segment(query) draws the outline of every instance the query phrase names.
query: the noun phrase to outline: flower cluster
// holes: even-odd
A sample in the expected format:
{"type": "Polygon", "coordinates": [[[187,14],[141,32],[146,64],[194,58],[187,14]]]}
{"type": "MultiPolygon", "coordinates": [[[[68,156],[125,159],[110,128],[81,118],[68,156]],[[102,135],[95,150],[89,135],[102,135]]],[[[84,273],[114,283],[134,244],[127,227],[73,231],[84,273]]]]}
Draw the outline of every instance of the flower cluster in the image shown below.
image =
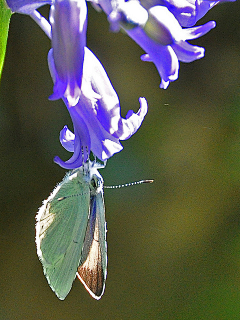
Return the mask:
{"type": "MultiPolygon", "coordinates": [[[[55,156],[55,162],[64,168],[71,169],[80,167],[83,163],[88,161],[91,150],[95,156],[104,161],[123,148],[120,141],[128,139],[139,129],[148,109],[146,98],[139,98],[140,108],[136,114],[131,109],[125,118],[121,117],[119,98],[108,77],[104,68],[98,59],[86,46],[87,18],[87,5],[85,0],[5,0],[11,11],[30,15],[44,31],[51,40],[51,48],[48,55],[49,68],[54,83],[53,90],[50,100],[62,99],[68,110],[72,120],[74,129],[74,134],[65,126],[60,133],[60,142],[65,149],[73,153],[72,157],[66,162],[55,156]],[[50,4],[49,20],[45,19],[37,10],[41,5],[50,4]]],[[[199,0],[128,0],[90,0],[93,6],[104,11],[110,24],[110,31],[117,32],[122,28],[145,52],[141,59],[155,64],[161,79],[160,87],[166,89],[170,83],[178,78],[179,62],[190,62],[204,57],[204,48],[192,45],[188,41],[202,36],[215,27],[216,23],[211,21],[199,26],[195,26],[198,20],[202,17],[214,6],[223,1],[199,0]]]]}

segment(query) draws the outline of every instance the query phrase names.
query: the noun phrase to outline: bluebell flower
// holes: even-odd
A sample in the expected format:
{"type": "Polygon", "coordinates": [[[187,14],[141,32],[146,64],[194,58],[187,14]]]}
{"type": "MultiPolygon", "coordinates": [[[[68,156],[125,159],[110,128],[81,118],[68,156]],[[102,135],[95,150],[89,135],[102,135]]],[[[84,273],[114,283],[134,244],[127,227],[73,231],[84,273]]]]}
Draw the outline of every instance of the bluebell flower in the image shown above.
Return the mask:
{"type": "MultiPolygon", "coordinates": [[[[125,140],[131,137],[139,128],[147,112],[148,107],[145,98],[140,98],[140,110],[135,114],[131,109],[127,114],[125,119],[121,117],[120,110],[120,105],[118,97],[103,67],[97,58],[89,49],[85,47],[81,89],[81,93],[78,102],[75,106],[70,105],[68,99],[65,97],[62,98],[66,105],[70,114],[73,124],[74,134],[65,126],[60,133],[60,142],[67,151],[73,152],[72,158],[65,162],[58,157],[53,160],[62,167],[68,169],[73,169],[81,166],[83,162],[87,162],[91,150],[99,160],[105,161],[114,154],[122,150],[122,146],[119,140],[125,140]]],[[[49,66],[54,82],[57,75],[52,50],[49,51],[49,66]]]]}
{"type": "Polygon", "coordinates": [[[212,8],[216,5],[223,2],[230,1],[236,1],[234,0],[221,0],[217,1],[205,0],[142,0],[141,2],[144,7],[149,8],[157,5],[161,5],[167,7],[171,13],[175,16],[181,26],[185,27],[189,27],[194,26],[197,22],[199,20],[212,8]]]}
{"type": "Polygon", "coordinates": [[[204,48],[189,44],[186,40],[190,40],[198,38],[210,31],[216,25],[214,21],[211,21],[201,26],[183,29],[172,13],[165,6],[157,6],[153,7],[148,10],[148,16],[145,23],[143,23],[144,19],[141,19],[138,25],[136,21],[135,14],[131,18],[132,7],[133,3],[136,11],[138,6],[142,12],[143,8],[137,1],[130,1],[124,3],[118,7],[117,14],[113,11],[108,18],[111,24],[113,23],[115,30],[117,22],[126,32],[146,53],[140,58],[144,61],[154,62],[161,78],[160,88],[166,89],[171,81],[175,81],[178,77],[179,65],[179,61],[186,62],[190,62],[202,58],[204,55],[204,48]]]}
{"type": "MultiPolygon", "coordinates": [[[[76,38],[80,39],[80,47],[82,48],[84,41],[84,32],[77,33],[78,28],[74,29],[77,25],[73,25],[73,36],[63,42],[61,37],[65,38],[65,34],[57,33],[56,42],[59,41],[49,52],[48,58],[50,71],[53,79],[56,90],[52,95],[56,94],[55,99],[62,98],[70,114],[73,124],[74,134],[65,126],[60,133],[60,142],[67,151],[73,152],[73,156],[66,162],[55,156],[55,162],[64,168],[69,169],[77,168],[89,159],[91,150],[95,156],[101,160],[104,161],[123,148],[119,140],[125,140],[131,137],[139,128],[148,110],[147,102],[144,98],[140,98],[140,110],[135,114],[131,109],[127,114],[125,119],[121,117],[119,99],[102,65],[92,52],[86,47],[84,47],[84,52],[78,56],[74,54],[74,47],[76,38]],[[59,69],[57,69],[56,56],[60,65],[61,60],[66,69],[62,68],[63,75],[66,74],[67,84],[61,91],[63,81],[59,83],[59,69]],[[79,61],[83,59],[83,66],[79,69],[79,61]],[[77,79],[79,73],[81,76],[80,83],[77,79]],[[63,52],[57,52],[62,45],[63,52]],[[74,90],[69,90],[71,83],[74,90]],[[73,64],[76,63],[76,72],[73,64]],[[72,75],[69,70],[75,71],[72,75]],[[68,48],[63,48],[66,43],[68,48]],[[56,86],[59,85],[60,89],[56,86]]],[[[54,31],[49,32],[50,23],[44,18],[35,10],[31,15],[51,39],[54,31]]],[[[59,19],[60,31],[64,32],[67,22],[67,15],[63,20],[55,15],[54,21],[59,19]]],[[[70,0],[72,4],[76,1],[70,0]]],[[[53,14],[51,12],[50,21],[53,14]]],[[[71,35],[70,28],[69,29],[69,35],[71,35]]]]}

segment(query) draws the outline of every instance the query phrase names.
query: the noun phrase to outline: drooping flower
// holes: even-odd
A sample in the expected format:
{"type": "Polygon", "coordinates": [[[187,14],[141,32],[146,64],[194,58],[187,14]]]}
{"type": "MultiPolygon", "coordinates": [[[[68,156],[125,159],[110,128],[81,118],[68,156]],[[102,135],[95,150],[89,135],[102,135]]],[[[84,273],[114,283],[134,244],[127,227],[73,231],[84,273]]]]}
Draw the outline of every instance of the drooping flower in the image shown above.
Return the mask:
{"type": "Polygon", "coordinates": [[[131,16],[132,4],[136,7],[140,6],[142,11],[143,7],[136,1],[130,1],[124,3],[118,7],[119,14],[114,13],[109,15],[109,21],[115,25],[118,23],[123,27],[126,32],[146,53],[140,58],[144,61],[154,62],[161,78],[161,82],[160,87],[166,89],[171,81],[175,81],[178,77],[179,61],[186,62],[190,62],[202,58],[204,55],[204,48],[189,44],[186,40],[190,40],[198,38],[210,31],[216,25],[214,21],[211,21],[201,26],[183,29],[174,16],[165,6],[157,6],[153,7],[148,10],[148,17],[145,23],[133,24],[131,16]]]}
{"type": "MultiPolygon", "coordinates": [[[[62,161],[59,157],[55,157],[55,162],[67,169],[77,168],[89,159],[89,155],[91,150],[95,156],[104,161],[123,148],[119,140],[125,140],[131,137],[139,128],[147,112],[147,102],[144,98],[140,98],[140,110],[135,114],[131,109],[127,114],[125,119],[121,117],[119,99],[102,65],[92,52],[86,46],[84,49],[84,59],[82,73],[80,92],[77,103],[72,103],[71,94],[70,90],[63,92],[61,97],[65,104],[69,112],[72,119],[74,130],[74,134],[65,126],[60,133],[60,142],[67,151],[74,152],[73,156],[66,162],[62,161]]],[[[31,16],[40,26],[51,39],[52,35],[49,31],[50,23],[35,10],[31,16]]],[[[55,84],[59,75],[55,65],[54,48],[49,51],[48,59],[49,63],[49,68],[55,84]]],[[[65,54],[70,53],[69,60],[72,52],[70,51],[65,54]]]]}
{"type": "MultiPolygon", "coordinates": [[[[103,161],[106,160],[114,154],[122,150],[122,146],[119,140],[125,140],[131,137],[139,128],[147,112],[147,103],[145,98],[140,98],[140,110],[135,114],[131,109],[127,114],[126,119],[122,118],[120,112],[120,105],[118,97],[102,65],[93,53],[85,47],[83,70],[83,74],[81,86],[81,94],[78,103],[74,106],[70,105],[66,97],[63,98],[72,119],[74,130],[74,134],[65,126],[60,134],[60,141],[64,148],[69,151],[74,152],[71,158],[65,162],[58,157],[55,157],[55,162],[65,169],[73,169],[81,166],[83,162],[87,162],[91,150],[97,158],[103,161]]],[[[49,64],[52,76],[55,82],[56,73],[52,50],[49,51],[49,64]]]]}
{"type": "Polygon", "coordinates": [[[84,53],[84,48],[86,44],[87,12],[87,8],[85,0],[55,0],[50,11],[50,20],[52,32],[52,43],[54,63],[56,72],[56,78],[53,90],[53,94],[49,97],[52,101],[63,97],[64,96],[72,106],[76,105],[81,94],[81,89],[82,73],[84,53]]]}

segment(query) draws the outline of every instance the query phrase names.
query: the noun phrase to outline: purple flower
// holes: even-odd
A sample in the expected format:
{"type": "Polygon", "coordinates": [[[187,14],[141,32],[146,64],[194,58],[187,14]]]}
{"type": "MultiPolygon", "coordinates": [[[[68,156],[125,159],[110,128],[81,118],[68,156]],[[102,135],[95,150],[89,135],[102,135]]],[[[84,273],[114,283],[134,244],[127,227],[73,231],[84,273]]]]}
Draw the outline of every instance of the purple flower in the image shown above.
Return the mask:
{"type": "Polygon", "coordinates": [[[56,72],[55,77],[56,77],[52,95],[50,97],[51,100],[55,100],[63,97],[67,98],[68,102],[72,106],[76,105],[81,94],[82,69],[83,67],[84,49],[86,42],[87,14],[87,9],[85,0],[55,0],[50,11],[50,21],[52,29],[52,43],[54,63],[56,72]]]}
{"type": "MultiPolygon", "coordinates": [[[[53,48],[49,52],[48,58],[50,71],[54,82],[54,93],[50,98],[58,99],[62,98],[69,112],[72,119],[74,130],[74,134],[65,126],[60,133],[60,141],[64,148],[69,151],[74,153],[72,157],[66,162],[62,161],[59,157],[55,157],[55,162],[67,169],[71,169],[81,167],[82,163],[88,161],[91,150],[95,156],[104,161],[123,148],[119,140],[125,140],[131,137],[139,128],[147,112],[147,102],[144,98],[140,98],[140,109],[136,114],[131,111],[129,111],[125,119],[121,117],[119,99],[103,67],[99,61],[90,50],[84,47],[85,39],[86,16],[83,14],[83,20],[79,19],[79,15],[82,8],[84,13],[83,3],[81,3],[81,10],[74,10],[77,16],[73,16],[80,25],[84,27],[78,29],[74,23],[72,29],[68,25],[67,17],[62,11],[58,16],[56,13],[56,2],[50,15],[52,27],[58,20],[55,30],[53,26],[51,33],[50,23],[35,10],[31,15],[50,38],[54,38],[54,31],[56,36],[56,42],[52,39],[53,48]],[[76,55],[73,47],[80,45],[76,49],[76,55]],[[78,62],[83,60],[82,68],[78,62]],[[68,33],[69,38],[64,39],[68,33]],[[82,54],[82,48],[85,48],[82,54]]],[[[76,1],[71,0],[70,11],[74,8],[76,1]]],[[[57,0],[59,5],[63,5],[66,0],[57,0]]]]}
{"type": "MultiPolygon", "coordinates": [[[[116,20],[120,19],[119,23],[127,33],[146,53],[140,58],[144,61],[154,62],[161,78],[160,88],[166,89],[171,81],[175,81],[178,77],[179,61],[186,62],[190,62],[202,58],[204,55],[204,48],[189,44],[186,40],[190,40],[198,38],[206,33],[216,26],[215,22],[211,21],[201,26],[192,28],[182,29],[182,28],[172,13],[165,6],[157,6],[153,7],[148,10],[148,18],[145,24],[127,29],[128,25],[125,22],[132,20],[131,18],[125,19],[121,16],[130,17],[128,10],[131,4],[131,1],[125,3],[118,9],[120,12],[119,16],[115,15],[113,20],[110,14],[109,21],[113,21],[114,27],[116,24],[116,20]]],[[[142,6],[135,1],[136,5],[142,6]]]]}
{"type": "MultiPolygon", "coordinates": [[[[91,150],[100,160],[104,161],[123,148],[119,140],[125,140],[131,137],[139,128],[147,112],[147,103],[145,98],[140,98],[140,110],[135,114],[131,109],[127,114],[126,119],[122,118],[120,114],[120,106],[118,97],[102,65],[93,53],[85,47],[81,89],[81,93],[78,102],[75,106],[71,106],[67,98],[63,97],[65,103],[72,119],[74,130],[74,134],[65,126],[60,134],[60,141],[64,148],[69,151],[74,153],[72,157],[66,162],[62,161],[59,157],[55,157],[55,162],[65,169],[73,169],[81,166],[83,162],[87,162],[91,150]]],[[[57,75],[53,58],[53,53],[50,49],[49,56],[49,66],[54,80],[57,75]]]]}
{"type": "Polygon", "coordinates": [[[222,2],[231,1],[236,1],[234,0],[221,0],[217,1],[205,0],[144,0],[140,2],[148,8],[158,5],[164,6],[168,8],[171,13],[175,16],[181,26],[186,27],[190,27],[195,25],[199,19],[200,19],[214,6],[222,2]]]}

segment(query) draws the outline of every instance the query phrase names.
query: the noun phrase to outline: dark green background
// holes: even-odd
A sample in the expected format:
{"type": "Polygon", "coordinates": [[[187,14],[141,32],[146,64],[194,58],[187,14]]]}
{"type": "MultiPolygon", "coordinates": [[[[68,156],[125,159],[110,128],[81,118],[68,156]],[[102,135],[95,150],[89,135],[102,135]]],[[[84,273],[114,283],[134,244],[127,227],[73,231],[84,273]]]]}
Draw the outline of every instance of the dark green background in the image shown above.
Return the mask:
{"type": "Polygon", "coordinates": [[[27,319],[53,320],[108,319],[190,319],[240,319],[240,59],[240,38],[239,17],[240,9],[239,2],[222,4],[212,9],[200,23],[216,19],[217,27],[208,34],[193,42],[206,48],[205,58],[190,64],[181,64],[179,79],[170,85],[166,91],[159,89],[160,79],[153,64],[140,61],[141,49],[125,35],[109,33],[105,15],[89,7],[88,44],[104,65],[120,98],[123,117],[129,109],[138,110],[138,96],[145,96],[149,104],[149,111],[139,131],[128,141],[123,142],[124,150],[110,159],[105,169],[101,170],[106,186],[149,178],[156,180],[153,184],[105,191],[106,214],[108,225],[108,275],[105,294],[100,301],[93,300],[77,279],[65,301],[59,301],[48,285],[37,257],[34,240],[35,215],[41,203],[64,176],[65,171],[52,162],[56,154],[67,160],[70,156],[59,144],[59,132],[65,124],[72,125],[62,101],[49,102],[48,97],[52,92],[52,82],[47,65],[47,54],[51,43],[37,25],[27,16],[14,14],[11,20],[6,59],[1,82],[0,106],[0,247],[0,320],[27,319]]]}

